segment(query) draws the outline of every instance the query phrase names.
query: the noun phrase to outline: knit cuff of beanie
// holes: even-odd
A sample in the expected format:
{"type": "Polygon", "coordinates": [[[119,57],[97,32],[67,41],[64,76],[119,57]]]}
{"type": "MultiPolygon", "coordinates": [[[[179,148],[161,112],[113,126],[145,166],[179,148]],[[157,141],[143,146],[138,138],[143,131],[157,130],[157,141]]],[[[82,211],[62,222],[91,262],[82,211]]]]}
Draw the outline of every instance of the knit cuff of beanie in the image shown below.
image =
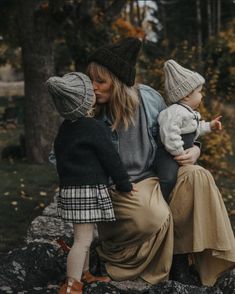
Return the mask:
{"type": "Polygon", "coordinates": [[[188,95],[193,92],[196,88],[205,83],[205,80],[200,74],[196,73],[195,72],[193,76],[190,76],[190,79],[186,79],[186,80],[178,85],[172,89],[168,91],[166,91],[166,93],[171,103],[175,103],[177,102],[188,95]]]}

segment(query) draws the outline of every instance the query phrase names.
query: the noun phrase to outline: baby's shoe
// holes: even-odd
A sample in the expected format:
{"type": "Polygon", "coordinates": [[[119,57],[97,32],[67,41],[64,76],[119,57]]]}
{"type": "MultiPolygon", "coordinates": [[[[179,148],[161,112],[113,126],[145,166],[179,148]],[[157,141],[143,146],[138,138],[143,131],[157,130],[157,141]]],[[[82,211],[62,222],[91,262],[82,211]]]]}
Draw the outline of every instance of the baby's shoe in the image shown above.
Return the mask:
{"type": "Polygon", "coordinates": [[[95,282],[109,282],[111,281],[110,277],[106,276],[96,276],[92,275],[89,271],[85,271],[82,276],[81,280],[84,282],[90,283],[95,282]]]}
{"type": "Polygon", "coordinates": [[[74,279],[66,279],[65,283],[63,284],[59,290],[58,294],[82,294],[83,284],[84,283],[79,282],[74,279]]]}

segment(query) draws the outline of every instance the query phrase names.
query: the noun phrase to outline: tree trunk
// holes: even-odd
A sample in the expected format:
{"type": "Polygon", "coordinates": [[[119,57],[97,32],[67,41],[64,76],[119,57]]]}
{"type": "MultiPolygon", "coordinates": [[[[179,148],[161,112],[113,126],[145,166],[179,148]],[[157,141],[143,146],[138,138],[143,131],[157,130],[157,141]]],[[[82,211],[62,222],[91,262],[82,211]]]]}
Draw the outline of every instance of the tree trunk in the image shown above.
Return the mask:
{"type": "Polygon", "coordinates": [[[217,25],[217,19],[216,21],[217,15],[217,5],[216,1],[211,2],[213,3],[212,6],[212,24],[213,24],[212,26],[213,36],[215,36],[217,31],[216,27],[217,25]]]}
{"type": "Polygon", "coordinates": [[[217,34],[220,32],[221,28],[221,1],[219,0],[217,0],[217,34]]]}
{"type": "Polygon", "coordinates": [[[161,1],[156,1],[158,9],[159,9],[159,12],[162,22],[163,35],[165,40],[168,39],[167,25],[166,16],[165,8],[164,4],[161,3],[161,1]]]}
{"type": "Polygon", "coordinates": [[[136,3],[137,17],[137,24],[140,28],[142,24],[142,22],[140,10],[139,4],[138,0],[136,0],[135,3],[136,3]]]}
{"type": "Polygon", "coordinates": [[[131,24],[134,24],[134,3],[135,2],[131,1],[129,3],[129,20],[131,24]]]}
{"type": "Polygon", "coordinates": [[[208,22],[207,20],[208,24],[208,36],[209,38],[212,37],[212,22],[211,7],[211,0],[207,0],[207,12],[208,22]]]}
{"type": "Polygon", "coordinates": [[[199,64],[201,63],[202,57],[202,26],[201,13],[200,0],[196,0],[196,4],[197,18],[197,32],[198,48],[198,56],[199,64]]]}
{"type": "Polygon", "coordinates": [[[45,88],[45,81],[54,73],[53,48],[53,39],[50,30],[49,11],[46,5],[40,5],[42,1],[32,0],[18,0],[18,13],[20,34],[20,38],[22,49],[22,61],[24,70],[25,88],[25,129],[26,145],[27,159],[32,162],[42,163],[48,160],[48,155],[58,127],[58,116],[53,105],[52,100],[45,88]]]}

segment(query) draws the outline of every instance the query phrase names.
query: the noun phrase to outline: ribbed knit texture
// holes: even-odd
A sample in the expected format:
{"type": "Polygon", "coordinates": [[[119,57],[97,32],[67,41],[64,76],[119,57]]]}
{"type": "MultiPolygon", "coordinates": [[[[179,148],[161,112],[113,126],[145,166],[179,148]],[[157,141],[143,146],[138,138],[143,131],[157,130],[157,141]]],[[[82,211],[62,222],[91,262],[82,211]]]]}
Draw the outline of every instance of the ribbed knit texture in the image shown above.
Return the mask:
{"type": "Polygon", "coordinates": [[[89,57],[88,62],[95,62],[105,67],[111,71],[115,75],[125,84],[128,86],[134,86],[136,72],[135,67],[138,55],[141,48],[141,41],[138,39],[129,37],[117,43],[103,46],[99,48],[89,57]]]}
{"type": "Polygon", "coordinates": [[[185,97],[192,92],[199,86],[205,83],[205,79],[198,73],[190,70],[183,67],[173,60],[169,60],[164,63],[165,83],[165,91],[167,96],[170,103],[175,103],[185,97]]]}
{"type": "Polygon", "coordinates": [[[102,123],[92,118],[81,117],[77,121],[73,122],[66,120],[63,123],[60,128],[54,144],[57,165],[57,169],[59,176],[60,186],[70,186],[87,185],[108,184],[108,176],[111,176],[118,190],[125,192],[129,192],[132,190],[132,186],[129,181],[129,177],[110,139],[106,128],[102,123]]]}
{"type": "Polygon", "coordinates": [[[82,73],[76,72],[72,72],[67,74],[62,77],[52,77],[47,80],[46,84],[47,88],[53,99],[56,107],[61,116],[69,120],[75,120],[79,117],[86,115],[91,108],[94,102],[94,93],[92,84],[88,76],[82,73]]]}

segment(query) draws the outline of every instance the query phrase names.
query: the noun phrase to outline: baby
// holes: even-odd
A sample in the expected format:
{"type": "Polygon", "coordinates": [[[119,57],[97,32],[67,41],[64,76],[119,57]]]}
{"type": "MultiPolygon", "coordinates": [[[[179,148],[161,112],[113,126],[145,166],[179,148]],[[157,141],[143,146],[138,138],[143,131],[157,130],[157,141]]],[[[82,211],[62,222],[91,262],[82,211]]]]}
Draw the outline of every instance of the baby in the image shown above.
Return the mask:
{"type": "Polygon", "coordinates": [[[171,104],[171,105],[160,113],[158,118],[159,130],[159,134],[157,140],[158,149],[157,150],[155,168],[160,179],[160,183],[162,194],[166,201],[169,201],[169,196],[175,185],[179,166],[174,157],[185,154],[188,148],[192,147],[196,138],[201,135],[211,132],[213,130],[221,130],[222,126],[220,120],[221,116],[215,118],[214,120],[207,122],[200,120],[200,113],[196,111],[200,104],[202,99],[202,87],[205,81],[201,75],[185,68],[181,66],[173,60],[169,60],[164,63],[165,83],[165,91],[171,104]]]}

